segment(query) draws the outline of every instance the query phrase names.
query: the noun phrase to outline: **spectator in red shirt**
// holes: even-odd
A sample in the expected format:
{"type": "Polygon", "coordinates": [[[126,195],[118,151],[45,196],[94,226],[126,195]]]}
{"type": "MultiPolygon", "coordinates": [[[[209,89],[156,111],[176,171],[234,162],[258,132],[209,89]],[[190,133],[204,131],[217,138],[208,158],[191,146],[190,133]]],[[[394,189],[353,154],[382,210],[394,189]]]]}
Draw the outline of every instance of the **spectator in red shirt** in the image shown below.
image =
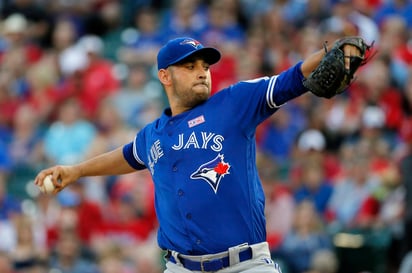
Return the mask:
{"type": "Polygon", "coordinates": [[[105,207],[104,221],[96,234],[99,241],[116,242],[126,246],[134,243],[138,243],[146,241],[157,227],[157,221],[153,204],[154,194],[153,183],[148,171],[142,173],[135,173],[121,176],[115,181],[115,185],[111,188],[109,201],[105,207]]]}
{"type": "MultiPolygon", "coordinates": [[[[81,241],[85,245],[89,245],[91,239],[94,233],[99,229],[103,222],[103,217],[100,205],[96,202],[87,198],[84,192],[83,183],[79,182],[67,192],[59,194],[57,198],[62,208],[60,223],[60,226],[64,226],[68,225],[75,229],[81,241]]],[[[59,232],[59,226],[55,232],[59,232]]],[[[57,238],[61,234],[56,234],[57,238]]]]}
{"type": "Polygon", "coordinates": [[[101,56],[104,45],[101,39],[96,36],[89,35],[82,37],[77,44],[86,52],[87,62],[83,75],[83,92],[79,96],[80,101],[81,101],[88,116],[94,117],[101,101],[110,94],[112,94],[118,91],[120,84],[114,73],[113,64],[101,56]]]}
{"type": "Polygon", "coordinates": [[[63,82],[60,88],[59,94],[61,101],[69,97],[75,97],[80,103],[84,111],[87,118],[94,119],[99,106],[100,102],[109,95],[119,91],[120,82],[115,76],[112,63],[101,56],[104,44],[100,38],[96,36],[89,35],[81,38],[76,45],[69,48],[63,51],[60,57],[60,65],[63,75],[63,82]]]}

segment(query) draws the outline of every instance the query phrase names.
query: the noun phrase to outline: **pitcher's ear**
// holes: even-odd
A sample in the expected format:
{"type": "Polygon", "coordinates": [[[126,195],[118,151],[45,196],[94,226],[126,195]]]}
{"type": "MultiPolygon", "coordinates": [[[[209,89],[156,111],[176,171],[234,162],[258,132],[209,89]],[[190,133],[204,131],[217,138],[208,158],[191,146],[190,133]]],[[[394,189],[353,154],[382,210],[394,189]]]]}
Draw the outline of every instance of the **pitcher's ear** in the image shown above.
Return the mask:
{"type": "Polygon", "coordinates": [[[171,77],[170,72],[166,69],[160,69],[158,72],[158,77],[160,82],[164,85],[169,85],[171,82],[171,77]]]}

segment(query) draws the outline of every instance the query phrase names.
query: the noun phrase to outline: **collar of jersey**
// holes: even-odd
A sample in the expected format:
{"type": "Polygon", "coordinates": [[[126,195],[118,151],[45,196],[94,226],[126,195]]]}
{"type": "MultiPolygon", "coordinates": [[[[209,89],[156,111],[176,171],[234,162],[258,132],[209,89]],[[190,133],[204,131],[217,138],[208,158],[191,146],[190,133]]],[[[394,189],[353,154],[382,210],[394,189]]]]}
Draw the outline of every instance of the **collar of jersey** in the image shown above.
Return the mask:
{"type": "Polygon", "coordinates": [[[161,116],[159,120],[158,129],[161,129],[167,126],[172,126],[174,127],[179,125],[183,119],[184,119],[193,111],[187,111],[174,116],[171,116],[171,112],[170,108],[166,108],[161,116]]]}

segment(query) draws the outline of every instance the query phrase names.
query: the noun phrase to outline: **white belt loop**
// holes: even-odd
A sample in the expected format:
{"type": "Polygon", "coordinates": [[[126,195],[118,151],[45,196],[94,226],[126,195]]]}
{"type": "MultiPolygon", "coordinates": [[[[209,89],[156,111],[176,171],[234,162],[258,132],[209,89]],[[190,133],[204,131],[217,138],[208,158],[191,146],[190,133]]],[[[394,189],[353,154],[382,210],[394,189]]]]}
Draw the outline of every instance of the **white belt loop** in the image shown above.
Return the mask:
{"type": "Polygon", "coordinates": [[[182,264],[178,256],[179,256],[179,253],[175,251],[171,251],[171,254],[176,262],[176,264],[181,265],[182,265],[182,264]]]}
{"type": "Polygon", "coordinates": [[[269,247],[267,242],[263,242],[257,244],[251,245],[252,251],[252,256],[253,258],[264,257],[271,257],[269,247]]]}
{"type": "Polygon", "coordinates": [[[231,246],[228,250],[229,260],[229,264],[232,265],[240,263],[239,252],[243,250],[245,246],[248,246],[248,244],[246,243],[243,244],[232,247],[231,246]]]}

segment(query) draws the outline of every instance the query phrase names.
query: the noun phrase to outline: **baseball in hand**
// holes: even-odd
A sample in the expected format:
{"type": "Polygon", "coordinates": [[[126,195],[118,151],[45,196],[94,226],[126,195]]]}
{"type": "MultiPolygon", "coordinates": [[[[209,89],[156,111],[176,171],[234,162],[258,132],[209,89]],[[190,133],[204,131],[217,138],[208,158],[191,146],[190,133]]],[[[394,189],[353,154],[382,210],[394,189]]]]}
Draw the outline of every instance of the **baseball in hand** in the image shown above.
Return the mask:
{"type": "Polygon", "coordinates": [[[55,187],[52,181],[52,175],[48,175],[44,178],[43,183],[43,184],[44,185],[40,186],[40,191],[43,193],[48,194],[52,194],[55,188],[55,187]]]}

